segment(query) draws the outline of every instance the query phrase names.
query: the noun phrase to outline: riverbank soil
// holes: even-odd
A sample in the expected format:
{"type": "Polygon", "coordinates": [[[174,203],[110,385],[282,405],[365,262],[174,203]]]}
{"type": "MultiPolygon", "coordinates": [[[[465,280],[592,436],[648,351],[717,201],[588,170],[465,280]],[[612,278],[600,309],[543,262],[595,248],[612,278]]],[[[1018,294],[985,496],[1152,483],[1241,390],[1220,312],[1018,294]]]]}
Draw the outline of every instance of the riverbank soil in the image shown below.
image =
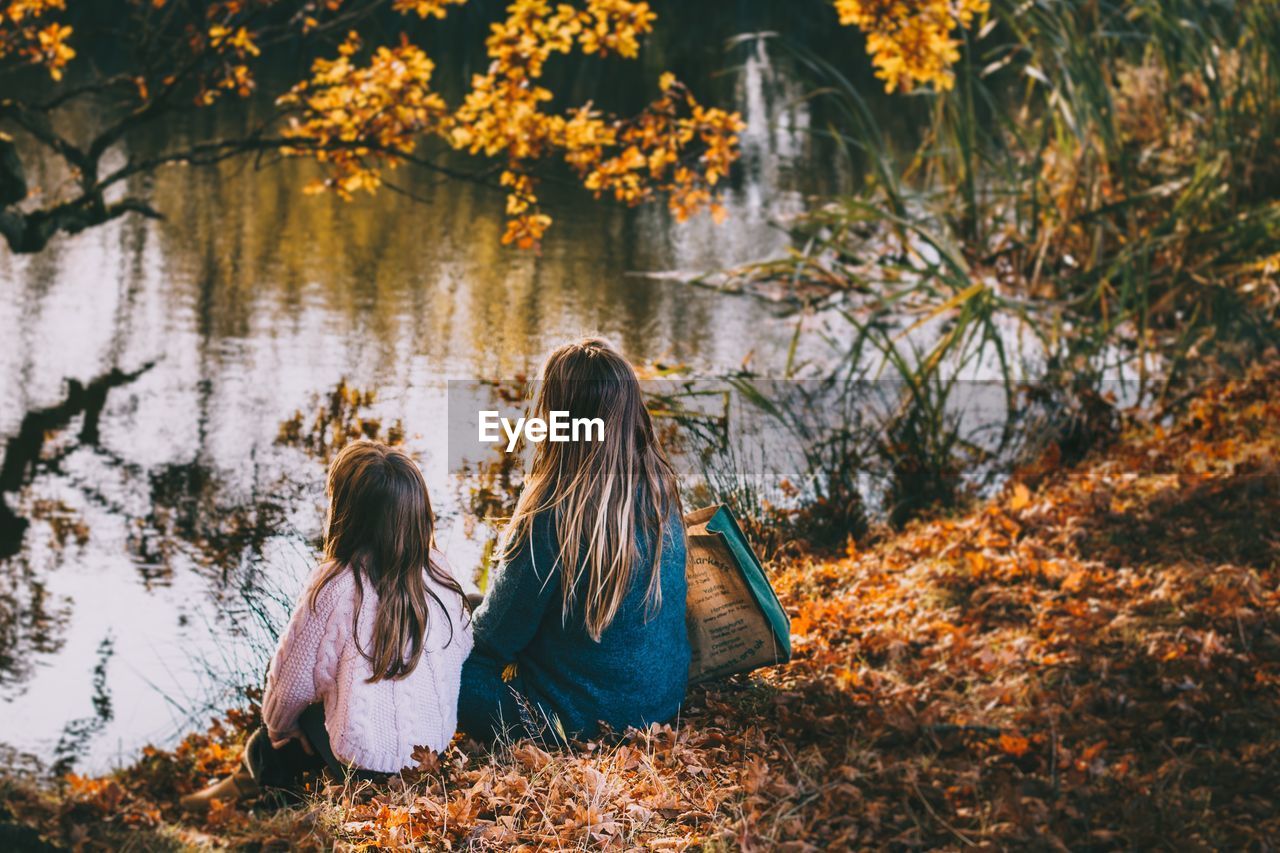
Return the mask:
{"type": "Polygon", "coordinates": [[[237,712],[171,751],[149,750],[134,764],[107,778],[7,779],[0,802],[4,837],[65,847],[423,845],[433,848],[533,846],[772,849],[1007,846],[1084,849],[1272,847],[1280,838],[1280,447],[1280,359],[1273,356],[1246,379],[1210,384],[1163,423],[1134,425],[1069,469],[1047,462],[1027,470],[994,499],[958,517],[917,523],[840,557],[800,557],[771,567],[778,592],[793,618],[795,660],[789,665],[691,692],[688,713],[678,724],[596,741],[560,754],[525,741],[490,754],[463,743],[440,755],[423,753],[420,767],[386,789],[325,787],[299,805],[225,804],[197,823],[177,813],[176,798],[235,766],[239,741],[254,714],[237,712]]]}

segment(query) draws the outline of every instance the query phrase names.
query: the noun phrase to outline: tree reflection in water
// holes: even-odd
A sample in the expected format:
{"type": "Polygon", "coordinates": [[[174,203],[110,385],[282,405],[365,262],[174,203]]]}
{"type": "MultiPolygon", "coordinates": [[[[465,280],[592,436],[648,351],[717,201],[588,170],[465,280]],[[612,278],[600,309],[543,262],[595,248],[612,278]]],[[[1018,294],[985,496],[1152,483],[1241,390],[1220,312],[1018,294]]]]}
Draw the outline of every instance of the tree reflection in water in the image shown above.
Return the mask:
{"type": "MultiPolygon", "coordinates": [[[[178,585],[181,574],[201,576],[204,594],[215,600],[219,625],[191,625],[186,614],[179,615],[179,625],[209,630],[249,649],[247,653],[190,649],[187,665],[204,674],[204,681],[219,688],[216,696],[157,694],[180,714],[197,718],[239,689],[252,688],[290,602],[269,566],[281,546],[291,545],[306,564],[319,542],[296,527],[297,519],[321,519],[324,465],[332,449],[360,436],[399,444],[404,427],[397,421],[384,422],[369,412],[376,395],[341,382],[281,424],[275,448],[248,463],[252,473],[246,489],[242,471],[224,472],[201,457],[147,468],[122,460],[108,448],[97,446],[92,424],[105,401],[105,394],[84,392],[102,385],[75,386],[55,420],[48,409],[28,415],[24,422],[53,428],[21,431],[6,460],[12,487],[3,506],[16,521],[6,528],[19,550],[0,562],[0,684],[21,692],[38,668],[64,649],[76,610],[72,596],[49,593],[49,576],[84,559],[85,548],[96,535],[89,520],[96,517],[108,528],[123,526],[122,548],[148,594],[178,585]],[[97,410],[89,414],[75,406],[87,398],[97,410]],[[81,415],[79,431],[67,429],[81,415]]],[[[109,664],[121,650],[110,628],[98,641],[91,676],[91,712],[66,721],[48,757],[47,770],[60,773],[73,768],[116,715],[109,664]]],[[[125,654],[132,668],[150,666],[125,654]]]]}

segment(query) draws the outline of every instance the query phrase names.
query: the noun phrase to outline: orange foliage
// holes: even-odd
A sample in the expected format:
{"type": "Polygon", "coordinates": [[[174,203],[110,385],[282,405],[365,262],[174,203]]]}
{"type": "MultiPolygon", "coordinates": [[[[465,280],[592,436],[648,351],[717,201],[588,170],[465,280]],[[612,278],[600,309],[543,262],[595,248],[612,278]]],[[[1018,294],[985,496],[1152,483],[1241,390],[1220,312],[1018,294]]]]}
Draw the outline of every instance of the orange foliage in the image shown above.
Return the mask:
{"type": "MultiPolygon", "coordinates": [[[[299,108],[288,135],[302,143],[294,153],[311,152],[331,169],[323,185],[348,198],[355,191],[376,189],[383,170],[412,154],[423,134],[436,134],[455,149],[504,162],[501,183],[507,190],[508,226],[502,240],[526,248],[536,247],[552,219],[539,209],[533,166],[554,156],[563,159],[592,191],[632,206],[664,194],[678,219],[709,207],[718,219],[723,213],[713,200],[713,189],[738,157],[737,136],[743,126],[736,114],[702,106],[670,74],[662,75],[659,98],[633,119],[608,118],[587,104],[560,114],[545,110],[554,93],[540,83],[548,59],[578,50],[587,55],[637,57],[640,38],[651,31],[655,16],[647,3],[624,0],[587,0],[584,8],[535,0],[514,0],[504,21],[493,25],[485,46],[491,63],[484,73],[474,75],[462,102],[450,110],[429,87],[433,64],[419,49],[404,41],[395,51],[379,47],[367,66],[354,63],[358,45],[353,35],[343,46],[337,60],[317,60],[310,80],[298,84],[280,103],[299,108]]],[[[443,17],[443,3],[397,2],[398,11],[443,17]]]]}
{"type": "Polygon", "coordinates": [[[395,48],[379,47],[364,67],[352,61],[360,46],[359,37],[353,31],[341,46],[337,60],[317,59],[311,79],[295,86],[280,102],[301,107],[302,118],[295,117],[285,135],[314,144],[314,157],[330,166],[330,178],[309,187],[308,191],[334,190],[347,199],[358,190],[375,190],[381,181],[378,164],[397,165],[399,156],[413,153],[418,135],[436,130],[446,118],[446,107],[441,97],[429,90],[434,64],[423,52],[405,39],[395,48]]]}
{"type": "MultiPolygon", "coordinates": [[[[660,75],[657,98],[635,117],[608,115],[589,102],[563,109],[550,106],[556,94],[543,82],[548,61],[567,55],[637,59],[642,39],[652,31],[657,16],[644,0],[512,0],[485,40],[488,63],[453,104],[431,89],[435,62],[402,33],[398,43],[365,47],[351,28],[377,10],[378,0],[316,0],[290,10],[276,0],[223,0],[181,8],[160,0],[131,0],[146,49],[173,56],[167,64],[148,61],[123,76],[121,113],[130,119],[104,133],[111,136],[177,107],[181,98],[205,108],[228,96],[249,97],[258,86],[254,65],[276,46],[300,36],[349,31],[332,56],[315,59],[306,76],[275,101],[280,110],[246,139],[208,142],[172,162],[216,162],[240,152],[268,149],[318,159],[327,175],[307,189],[332,191],[345,199],[380,188],[386,171],[412,159],[427,164],[416,152],[432,137],[453,149],[494,161],[507,192],[505,244],[536,248],[552,220],[539,206],[536,172],[545,164],[563,162],[594,195],[630,205],[663,198],[679,220],[706,209],[719,221],[725,212],[714,200],[717,187],[739,155],[738,135],[743,125],[736,113],[703,106],[669,74],[660,75]],[[279,122],[284,128],[279,135],[266,133],[279,122]]],[[[55,18],[67,11],[67,0],[0,0],[0,57],[7,65],[38,64],[58,80],[75,53],[69,42],[73,29],[55,18]]],[[[439,19],[467,0],[391,0],[392,10],[423,19],[439,19]]]]}
{"type": "Polygon", "coordinates": [[[72,33],[71,27],[50,19],[57,13],[65,11],[66,0],[10,0],[0,3],[0,59],[14,55],[24,62],[44,66],[55,81],[61,79],[64,67],[77,54],[67,43],[72,33]]]}
{"type": "Polygon", "coordinates": [[[468,0],[394,0],[392,6],[394,10],[403,14],[416,14],[421,18],[433,17],[442,20],[446,15],[448,5],[463,5],[468,0]]]}
{"type": "Polygon", "coordinates": [[[953,36],[956,30],[968,27],[989,9],[989,0],[920,0],[913,2],[898,0],[834,0],[841,24],[857,26],[864,34],[878,77],[885,81],[886,91],[910,90],[914,84],[931,84],[942,91],[953,87],[954,77],[951,67],[959,58],[959,41],[953,36]]]}

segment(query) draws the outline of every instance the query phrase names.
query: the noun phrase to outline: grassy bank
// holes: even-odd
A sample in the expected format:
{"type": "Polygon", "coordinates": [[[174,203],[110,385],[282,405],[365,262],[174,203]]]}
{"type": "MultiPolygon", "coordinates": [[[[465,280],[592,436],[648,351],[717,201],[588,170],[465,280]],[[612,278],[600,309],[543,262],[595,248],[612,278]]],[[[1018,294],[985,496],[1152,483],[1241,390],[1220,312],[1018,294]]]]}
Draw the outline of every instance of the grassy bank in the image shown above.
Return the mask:
{"type": "Polygon", "coordinates": [[[1178,845],[1235,848],[1280,840],[1280,546],[1270,521],[1280,513],[1280,360],[1273,355],[1246,379],[1210,385],[1164,424],[1131,426],[1113,443],[1064,470],[1052,454],[1021,472],[999,497],[961,516],[909,525],[852,554],[792,559],[772,567],[775,584],[794,621],[796,660],[788,666],[692,691],[687,715],[677,725],[596,741],[559,754],[525,741],[488,754],[463,743],[440,755],[422,754],[419,768],[388,788],[328,786],[289,808],[259,803],[215,809],[206,822],[186,822],[175,810],[176,797],[230,768],[252,713],[238,713],[169,751],[151,750],[108,778],[8,779],[3,782],[0,838],[68,847],[291,847],[353,845],[508,848],[518,844],[577,847],[740,848],[835,846],[965,847],[984,843],[1098,849],[1178,845]]]}

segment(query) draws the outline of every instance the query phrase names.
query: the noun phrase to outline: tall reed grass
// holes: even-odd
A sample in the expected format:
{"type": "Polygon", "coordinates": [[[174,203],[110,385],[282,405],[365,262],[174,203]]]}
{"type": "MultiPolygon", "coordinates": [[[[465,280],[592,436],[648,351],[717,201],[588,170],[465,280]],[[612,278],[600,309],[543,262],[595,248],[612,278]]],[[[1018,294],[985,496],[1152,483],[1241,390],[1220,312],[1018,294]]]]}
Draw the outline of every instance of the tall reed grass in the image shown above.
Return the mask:
{"type": "Polygon", "coordinates": [[[841,361],[833,373],[854,382],[888,375],[901,383],[901,406],[880,426],[882,455],[894,470],[887,502],[899,524],[930,505],[953,503],[963,440],[947,407],[958,379],[996,377],[1008,392],[1004,445],[1036,449],[1069,435],[1079,444],[1090,427],[1103,436],[1116,395],[1133,404],[1163,407],[1196,381],[1238,369],[1280,339],[1280,8],[1276,0],[994,1],[987,21],[966,35],[953,89],[900,95],[911,133],[888,133],[857,73],[784,38],[774,40],[805,71],[831,119],[826,128],[863,179],[857,192],[819,202],[794,227],[796,249],[785,272],[791,280],[840,281],[847,295],[838,308],[849,334],[835,336],[841,361]]]}

